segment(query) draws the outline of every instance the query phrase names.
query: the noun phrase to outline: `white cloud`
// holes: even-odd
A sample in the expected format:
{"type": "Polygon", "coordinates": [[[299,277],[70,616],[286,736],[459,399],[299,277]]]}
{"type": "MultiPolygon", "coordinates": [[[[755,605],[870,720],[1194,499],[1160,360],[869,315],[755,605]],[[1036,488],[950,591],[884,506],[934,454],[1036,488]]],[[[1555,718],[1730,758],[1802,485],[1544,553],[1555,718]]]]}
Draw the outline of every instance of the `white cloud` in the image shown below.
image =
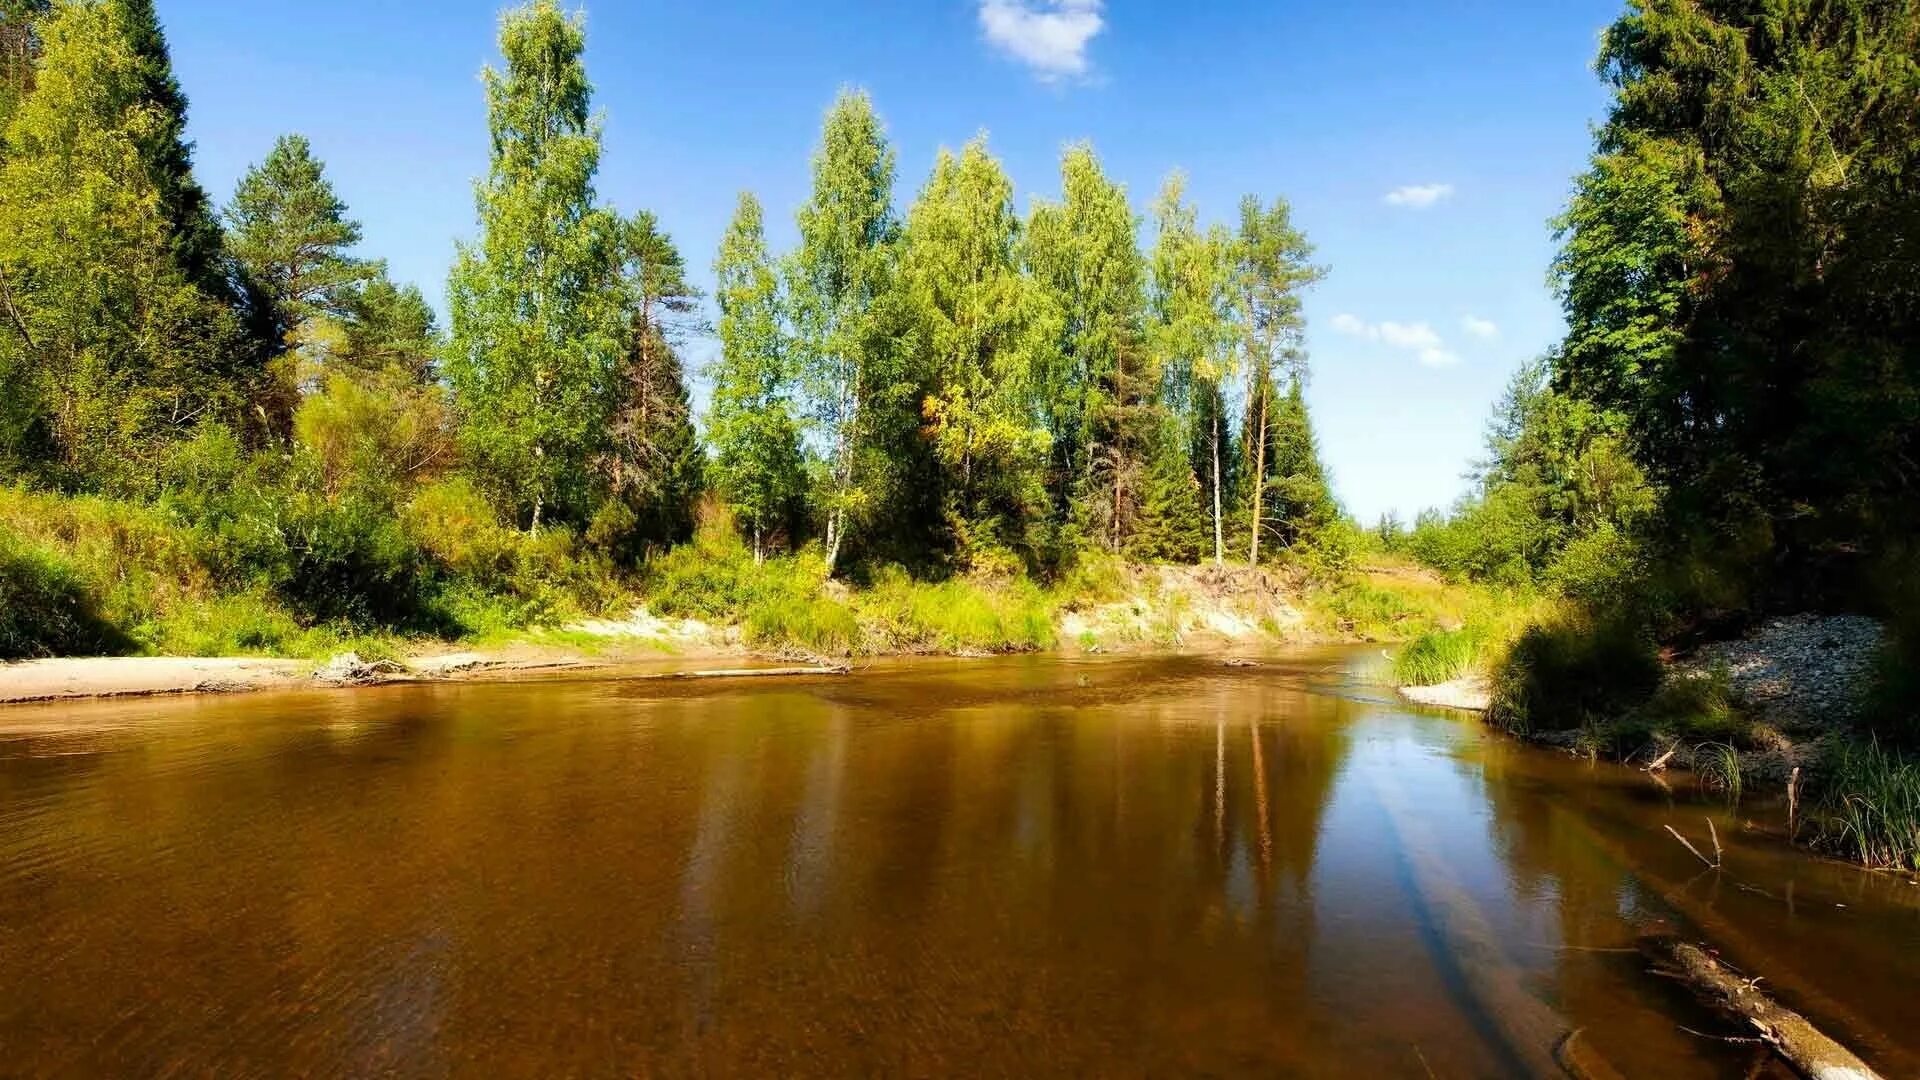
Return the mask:
{"type": "Polygon", "coordinates": [[[1104,27],[1103,0],[980,0],[979,21],[988,42],[1029,66],[1040,79],[1048,81],[1084,75],[1088,71],[1087,45],[1104,27]]]}
{"type": "Polygon", "coordinates": [[[1331,320],[1331,326],[1336,332],[1370,341],[1380,342],[1396,349],[1413,353],[1419,363],[1431,367],[1448,367],[1459,363],[1459,356],[1448,348],[1438,333],[1425,322],[1402,323],[1391,321],[1369,323],[1351,314],[1341,312],[1331,320]]]}
{"type": "Polygon", "coordinates": [[[1384,197],[1384,201],[1389,205],[1414,209],[1425,209],[1451,196],[1455,190],[1451,184],[1441,183],[1403,186],[1390,192],[1384,197]]]}
{"type": "Polygon", "coordinates": [[[1498,338],[1501,331],[1495,322],[1469,314],[1462,317],[1462,328],[1468,335],[1485,340],[1490,340],[1498,338]]]}

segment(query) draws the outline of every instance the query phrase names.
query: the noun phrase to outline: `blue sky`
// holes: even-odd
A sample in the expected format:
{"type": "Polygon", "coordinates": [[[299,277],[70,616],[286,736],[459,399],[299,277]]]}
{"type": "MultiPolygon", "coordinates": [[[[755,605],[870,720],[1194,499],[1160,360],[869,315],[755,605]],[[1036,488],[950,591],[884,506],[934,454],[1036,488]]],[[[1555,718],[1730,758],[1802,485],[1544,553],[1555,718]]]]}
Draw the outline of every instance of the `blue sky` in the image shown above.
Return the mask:
{"type": "MultiPolygon", "coordinates": [[[[1286,196],[1332,274],[1307,300],[1313,375],[1308,394],[1339,496],[1361,519],[1451,502],[1479,448],[1486,412],[1516,365],[1553,342],[1562,325],[1547,282],[1551,218],[1564,204],[1606,97],[1590,66],[1599,30],[1620,10],[1620,0],[1408,0],[1161,3],[1142,0],[719,0],[605,0],[588,4],[588,64],[607,133],[599,191],[613,205],[656,211],[703,282],[738,190],[753,189],[767,206],[774,244],[790,243],[821,114],[842,84],[869,88],[899,148],[902,205],[920,185],[939,145],[957,145],[984,128],[1026,200],[1055,192],[1060,147],[1087,137],[1142,211],[1170,169],[1183,168],[1205,219],[1229,219],[1242,193],[1286,196]]],[[[200,178],[220,200],[281,132],[305,133],[365,231],[364,251],[439,298],[456,239],[473,231],[472,180],[485,171],[486,139],[478,70],[494,58],[494,0],[333,0],[322,9],[286,0],[158,0],[190,107],[200,178]]]]}

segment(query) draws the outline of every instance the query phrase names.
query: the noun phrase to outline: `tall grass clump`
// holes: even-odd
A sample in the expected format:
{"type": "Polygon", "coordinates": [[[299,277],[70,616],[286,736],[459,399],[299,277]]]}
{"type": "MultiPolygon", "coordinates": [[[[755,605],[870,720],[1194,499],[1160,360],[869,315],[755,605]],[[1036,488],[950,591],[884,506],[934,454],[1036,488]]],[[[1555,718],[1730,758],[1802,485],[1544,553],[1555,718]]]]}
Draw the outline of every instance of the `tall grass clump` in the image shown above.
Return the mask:
{"type": "Polygon", "coordinates": [[[1920,762],[1873,740],[1845,742],[1829,756],[1815,808],[1825,843],[1867,866],[1920,870],[1920,762]]]}
{"type": "Polygon", "coordinates": [[[1486,717],[1493,723],[1514,733],[1572,730],[1625,711],[1647,700],[1659,685],[1662,670],[1651,640],[1632,621],[1589,618],[1565,613],[1524,630],[1492,670],[1492,700],[1486,717]]]}
{"type": "Polygon", "coordinates": [[[1486,635],[1482,627],[1468,626],[1450,630],[1439,629],[1427,631],[1414,638],[1396,652],[1393,663],[1393,674],[1397,684],[1409,686],[1428,686],[1447,682],[1461,676],[1479,662],[1486,635]]]}
{"type": "Polygon", "coordinates": [[[5,529],[0,529],[0,661],[60,655],[89,655],[124,651],[129,644],[123,635],[98,613],[96,599],[80,573],[64,558],[22,540],[5,529]]]}
{"type": "Polygon", "coordinates": [[[1025,578],[1000,579],[958,578],[936,583],[913,582],[904,571],[892,566],[878,573],[870,590],[860,600],[860,612],[878,646],[957,652],[1015,652],[1050,648],[1056,640],[1050,604],[1042,590],[1025,578]]]}

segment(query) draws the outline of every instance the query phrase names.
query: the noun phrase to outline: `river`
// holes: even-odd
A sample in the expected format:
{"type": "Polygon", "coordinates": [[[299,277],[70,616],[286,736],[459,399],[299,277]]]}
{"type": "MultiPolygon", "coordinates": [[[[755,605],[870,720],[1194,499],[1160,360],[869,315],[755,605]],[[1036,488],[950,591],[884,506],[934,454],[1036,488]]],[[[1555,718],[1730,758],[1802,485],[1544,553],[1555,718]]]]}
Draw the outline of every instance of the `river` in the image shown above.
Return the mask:
{"type": "Polygon", "coordinates": [[[1405,706],[1368,677],[1376,650],[1298,652],[1240,669],[1202,658],[886,662],[846,676],[792,680],[487,682],[19,707],[0,712],[0,1075],[1087,1075],[1500,1076],[1539,1073],[1565,1035],[1623,1076],[1748,1077],[1760,1048],[1709,1036],[1736,1035],[1632,949],[1649,927],[1706,937],[1892,1077],[1920,1062],[1920,887],[1794,853],[1772,836],[1780,808],[1755,801],[1737,809],[1636,772],[1511,743],[1464,717],[1405,706]],[[1671,823],[1710,855],[1709,817],[1727,851],[1711,872],[1661,828],[1671,823]]]}

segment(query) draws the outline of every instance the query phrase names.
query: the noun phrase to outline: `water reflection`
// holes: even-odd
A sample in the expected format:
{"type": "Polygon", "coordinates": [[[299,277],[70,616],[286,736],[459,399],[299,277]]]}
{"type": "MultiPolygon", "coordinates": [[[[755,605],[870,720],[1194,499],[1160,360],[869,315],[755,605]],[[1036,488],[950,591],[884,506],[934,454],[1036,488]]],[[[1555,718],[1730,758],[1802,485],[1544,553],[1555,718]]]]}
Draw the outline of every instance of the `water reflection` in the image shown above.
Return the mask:
{"type": "MultiPolygon", "coordinates": [[[[1481,972],[1589,1036],[1626,1075],[1740,1075],[1746,1059],[1674,1028],[1712,1025],[1621,949],[1673,889],[1698,889],[1654,835],[1663,816],[1697,810],[1648,800],[1644,783],[1490,740],[1472,724],[1395,707],[1342,673],[1345,656],[1311,655],[1246,671],[1199,661],[886,665],[850,679],[749,686],[576,683],[453,686],[20,711],[0,716],[0,1071],[24,1073],[819,1072],[1389,1075],[1498,1075],[1526,1068],[1510,1026],[1488,1020],[1481,972]],[[1463,960],[1462,925],[1493,945],[1463,960]],[[1461,906],[1435,913],[1434,882],[1461,906]]],[[[1896,1020],[1917,950],[1887,956],[1886,942],[1916,944],[1915,905],[1775,856],[1723,818],[1746,885],[1781,872],[1800,913],[1729,884],[1702,903],[1824,985],[1862,1026],[1911,1038],[1896,1020]],[[1840,980],[1813,952],[1866,970],[1840,980]]]]}

